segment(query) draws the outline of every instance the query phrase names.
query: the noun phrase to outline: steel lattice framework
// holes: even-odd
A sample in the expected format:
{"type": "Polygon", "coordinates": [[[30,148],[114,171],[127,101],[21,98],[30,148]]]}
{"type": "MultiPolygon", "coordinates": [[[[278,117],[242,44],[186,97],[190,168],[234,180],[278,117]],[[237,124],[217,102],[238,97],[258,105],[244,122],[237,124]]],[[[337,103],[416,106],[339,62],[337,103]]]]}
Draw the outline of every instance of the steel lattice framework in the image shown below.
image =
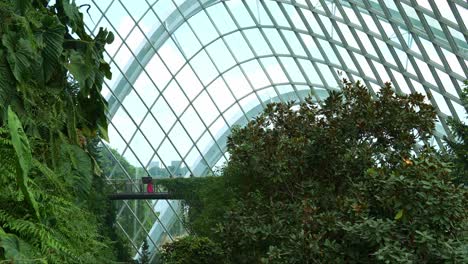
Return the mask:
{"type": "MultiPolygon", "coordinates": [[[[122,172],[130,179],[142,176],[132,174],[151,173],[151,168],[176,176],[214,174],[215,168],[230,158],[226,152],[226,139],[232,126],[242,125],[259,113],[268,102],[293,100],[300,101],[310,93],[318,103],[327,97],[329,91],[339,89],[341,79],[360,80],[375,93],[384,82],[391,81],[398,93],[423,93],[436,108],[438,115],[437,131],[432,143],[441,145],[443,136],[450,136],[447,124],[447,117],[466,120],[460,98],[463,82],[468,76],[467,60],[468,56],[468,3],[463,0],[270,0],[155,0],[92,0],[92,7],[84,18],[91,34],[104,26],[115,33],[116,41],[108,48],[107,53],[114,75],[104,92],[109,101],[110,146],[139,170],[130,171],[119,161],[113,170],[122,172]]],[[[133,218],[133,226],[122,220],[117,224],[138,251],[142,237],[148,237],[151,251],[157,252],[161,243],[185,232],[182,224],[177,230],[172,227],[181,221],[181,205],[174,201],[144,202],[152,213],[139,217],[136,205],[129,202],[122,203],[118,218],[133,218]]],[[[77,4],[88,4],[89,1],[80,0],[77,4]]]]}

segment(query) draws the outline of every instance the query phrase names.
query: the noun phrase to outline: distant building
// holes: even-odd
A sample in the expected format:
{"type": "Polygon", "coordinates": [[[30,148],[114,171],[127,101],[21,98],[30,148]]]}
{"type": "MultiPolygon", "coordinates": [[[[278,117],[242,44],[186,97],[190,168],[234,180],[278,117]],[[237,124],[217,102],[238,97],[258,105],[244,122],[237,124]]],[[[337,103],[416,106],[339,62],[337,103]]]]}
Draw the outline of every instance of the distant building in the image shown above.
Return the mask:
{"type": "Polygon", "coordinates": [[[160,168],[160,162],[158,161],[153,161],[149,164],[148,169],[155,168],[160,168]]]}

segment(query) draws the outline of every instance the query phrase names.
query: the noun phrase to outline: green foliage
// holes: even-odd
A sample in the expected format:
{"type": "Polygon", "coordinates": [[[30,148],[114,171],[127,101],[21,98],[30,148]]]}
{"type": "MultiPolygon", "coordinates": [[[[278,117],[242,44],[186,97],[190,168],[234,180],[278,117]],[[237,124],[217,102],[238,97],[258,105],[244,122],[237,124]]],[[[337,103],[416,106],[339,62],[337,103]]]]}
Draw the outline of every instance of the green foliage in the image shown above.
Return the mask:
{"type": "Polygon", "coordinates": [[[42,137],[59,137],[51,133],[61,131],[76,142],[78,130],[87,137],[92,137],[98,132],[102,137],[107,138],[107,123],[105,115],[107,104],[100,93],[104,77],[111,77],[109,66],[103,59],[104,45],[112,40],[113,36],[102,28],[94,39],[85,33],[81,16],[75,4],[64,0],[56,1],[55,6],[48,6],[39,1],[23,1],[30,3],[17,8],[22,11],[18,13],[10,5],[11,1],[1,0],[2,15],[0,19],[2,44],[0,48],[0,67],[2,74],[0,78],[0,90],[2,94],[0,105],[0,124],[5,121],[7,107],[11,104],[22,121],[26,130],[32,135],[42,137]],[[79,38],[75,39],[68,30],[70,28],[78,34],[79,38]]]}
{"type": "MultiPolygon", "coordinates": [[[[228,263],[443,263],[464,263],[468,261],[467,235],[468,213],[465,203],[468,197],[467,189],[453,182],[461,175],[454,175],[452,164],[444,161],[439,153],[427,146],[418,149],[416,154],[416,143],[422,144],[431,137],[434,129],[435,112],[432,106],[424,103],[424,97],[420,94],[396,95],[388,83],[374,97],[359,83],[345,82],[341,92],[334,92],[319,106],[309,98],[299,105],[277,103],[268,105],[263,113],[244,127],[235,129],[228,141],[230,160],[223,172],[220,185],[229,193],[228,205],[220,208],[225,211],[223,217],[217,216],[211,226],[216,232],[207,235],[222,246],[228,263]]],[[[207,207],[218,202],[219,197],[209,195],[198,199],[207,207]]],[[[193,183],[190,188],[179,189],[183,192],[199,192],[193,183]]],[[[203,210],[197,217],[201,219],[205,216],[203,210]]],[[[180,179],[187,182],[193,179],[180,179]]]]}
{"type": "MultiPolygon", "coordinates": [[[[118,220],[120,225],[126,230],[127,235],[134,238],[134,241],[142,242],[147,237],[147,233],[143,229],[150,230],[157,219],[159,212],[153,212],[151,201],[141,200],[135,200],[130,202],[125,201],[112,201],[112,207],[108,210],[119,210],[124,206],[124,210],[120,212],[118,220]],[[135,225],[135,219],[136,217],[141,220],[142,225],[135,225]],[[127,206],[133,210],[133,212],[128,209],[127,206]]],[[[104,175],[111,176],[117,183],[113,183],[110,191],[114,192],[130,191],[131,186],[126,184],[127,180],[128,180],[127,175],[138,178],[144,175],[146,175],[143,168],[133,166],[116,150],[104,145],[100,144],[93,151],[95,157],[97,157],[97,161],[104,175]],[[118,181],[123,179],[123,183],[118,183],[118,181]]],[[[102,199],[107,199],[106,194],[102,194],[102,199]]],[[[129,249],[119,251],[129,253],[129,249]]],[[[109,231],[116,232],[111,227],[109,231]]],[[[125,246],[119,242],[119,247],[125,246]]],[[[136,255],[136,250],[131,252],[136,255]]],[[[136,191],[136,186],[134,186],[133,190],[136,191]]],[[[104,181],[102,184],[105,185],[104,181]]]]}
{"type": "Polygon", "coordinates": [[[341,93],[331,93],[320,109],[308,99],[295,110],[292,104],[273,104],[268,106],[264,113],[243,128],[235,130],[228,143],[231,159],[224,173],[227,182],[240,196],[236,205],[229,210],[218,232],[232,263],[304,263],[319,262],[324,263],[427,262],[465,262],[467,257],[465,232],[468,214],[463,202],[467,197],[466,189],[453,185],[450,170],[450,165],[439,160],[434,150],[427,149],[418,156],[414,156],[414,145],[429,138],[434,128],[435,113],[432,107],[423,102],[423,96],[416,94],[404,96],[394,94],[389,84],[381,88],[376,98],[372,98],[366,88],[359,84],[346,83],[341,93]]]}
{"type": "Polygon", "coordinates": [[[224,254],[220,246],[209,239],[210,238],[202,237],[186,236],[171,243],[163,246],[161,260],[166,264],[216,264],[225,263],[224,254]]]}
{"type": "Polygon", "coordinates": [[[142,248],[142,252],[141,257],[139,263],[142,264],[149,264],[150,262],[150,253],[148,249],[149,249],[149,246],[146,238],[145,240],[144,238],[142,248]]]}
{"type": "MultiPolygon", "coordinates": [[[[49,6],[48,1],[34,0],[22,0],[18,1],[0,0],[0,157],[0,249],[0,262],[17,263],[109,263],[116,259],[117,253],[111,240],[119,241],[112,227],[115,219],[108,208],[103,178],[98,175],[99,169],[90,152],[92,139],[97,136],[107,137],[107,122],[105,117],[106,103],[100,93],[104,77],[110,78],[109,66],[103,59],[104,45],[113,38],[112,34],[102,29],[94,39],[85,33],[81,14],[75,4],[65,0],[55,1],[55,5],[49,6]],[[86,75],[73,69],[77,57],[86,67],[86,75]],[[77,34],[72,35],[70,28],[77,34]]],[[[118,251],[125,252],[121,246],[118,251]]],[[[128,256],[120,259],[129,260],[128,256]]]]}
{"type": "MultiPolygon", "coordinates": [[[[446,139],[451,160],[454,164],[454,174],[457,178],[457,182],[462,184],[468,185],[468,125],[454,119],[450,119],[449,122],[452,131],[455,137],[453,140],[446,139]]],[[[460,98],[465,109],[467,115],[466,116],[468,119],[468,80],[466,80],[464,89],[460,98]]]]}
{"type": "Polygon", "coordinates": [[[225,211],[230,206],[230,202],[233,198],[233,193],[229,191],[222,177],[210,176],[205,177],[182,178],[166,179],[157,179],[155,183],[163,187],[175,195],[182,198],[183,204],[189,207],[187,218],[185,223],[192,233],[201,236],[206,236],[211,238],[214,234],[213,229],[223,219],[225,211]]]}
{"type": "Polygon", "coordinates": [[[28,180],[28,175],[31,168],[32,162],[32,156],[31,151],[27,137],[24,132],[20,121],[14,112],[13,112],[9,106],[8,111],[8,123],[12,144],[17,156],[17,160],[16,164],[18,164],[17,169],[17,183],[26,198],[34,210],[38,220],[41,220],[40,214],[37,203],[35,199],[32,194],[28,188],[27,184],[28,180]]]}

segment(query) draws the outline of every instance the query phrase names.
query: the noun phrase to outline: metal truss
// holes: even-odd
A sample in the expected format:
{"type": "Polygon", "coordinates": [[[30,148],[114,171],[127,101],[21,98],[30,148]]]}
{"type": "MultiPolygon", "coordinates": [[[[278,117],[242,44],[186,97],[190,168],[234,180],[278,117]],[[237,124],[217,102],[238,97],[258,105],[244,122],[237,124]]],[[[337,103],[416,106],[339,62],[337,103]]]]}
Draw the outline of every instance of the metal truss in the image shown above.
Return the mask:
{"type": "MultiPolygon", "coordinates": [[[[452,137],[446,121],[449,117],[466,121],[460,99],[463,82],[468,77],[468,60],[467,2],[462,0],[251,0],[222,1],[218,0],[91,0],[93,6],[85,19],[89,32],[94,33],[101,27],[106,27],[116,35],[116,41],[107,50],[107,59],[111,61],[114,79],[106,84],[104,93],[109,102],[110,146],[115,149],[133,165],[148,173],[155,161],[172,176],[177,176],[173,167],[187,168],[183,176],[215,174],[215,168],[227,160],[226,141],[232,126],[243,125],[262,110],[268,102],[302,101],[309,94],[319,103],[328,96],[328,91],[339,89],[343,77],[353,81],[361,80],[375,94],[385,82],[391,81],[399,94],[421,92],[436,109],[438,119],[434,141],[438,146],[442,146],[444,136],[452,137]]],[[[122,203],[117,217],[129,216],[136,218],[132,232],[119,222],[117,226],[131,241],[137,254],[142,243],[137,238],[142,234],[149,238],[150,248],[156,253],[161,243],[174,239],[179,233],[171,232],[172,225],[182,221],[180,204],[173,201],[145,202],[153,214],[149,219],[138,219],[137,207],[130,202],[122,203]],[[155,220],[152,229],[145,228],[145,222],[155,220]]],[[[130,175],[118,161],[115,170],[123,171],[129,180],[142,175],[130,175]]],[[[89,2],[81,0],[77,4],[89,2]]]]}

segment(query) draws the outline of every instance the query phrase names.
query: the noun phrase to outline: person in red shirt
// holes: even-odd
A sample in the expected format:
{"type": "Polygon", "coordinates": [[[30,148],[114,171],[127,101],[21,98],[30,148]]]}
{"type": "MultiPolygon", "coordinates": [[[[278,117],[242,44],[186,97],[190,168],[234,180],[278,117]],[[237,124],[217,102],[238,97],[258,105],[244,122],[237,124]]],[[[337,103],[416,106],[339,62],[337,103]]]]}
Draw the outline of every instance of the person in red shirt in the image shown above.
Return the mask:
{"type": "Polygon", "coordinates": [[[147,184],[147,192],[149,193],[153,193],[154,192],[152,180],[151,182],[147,184]]]}

